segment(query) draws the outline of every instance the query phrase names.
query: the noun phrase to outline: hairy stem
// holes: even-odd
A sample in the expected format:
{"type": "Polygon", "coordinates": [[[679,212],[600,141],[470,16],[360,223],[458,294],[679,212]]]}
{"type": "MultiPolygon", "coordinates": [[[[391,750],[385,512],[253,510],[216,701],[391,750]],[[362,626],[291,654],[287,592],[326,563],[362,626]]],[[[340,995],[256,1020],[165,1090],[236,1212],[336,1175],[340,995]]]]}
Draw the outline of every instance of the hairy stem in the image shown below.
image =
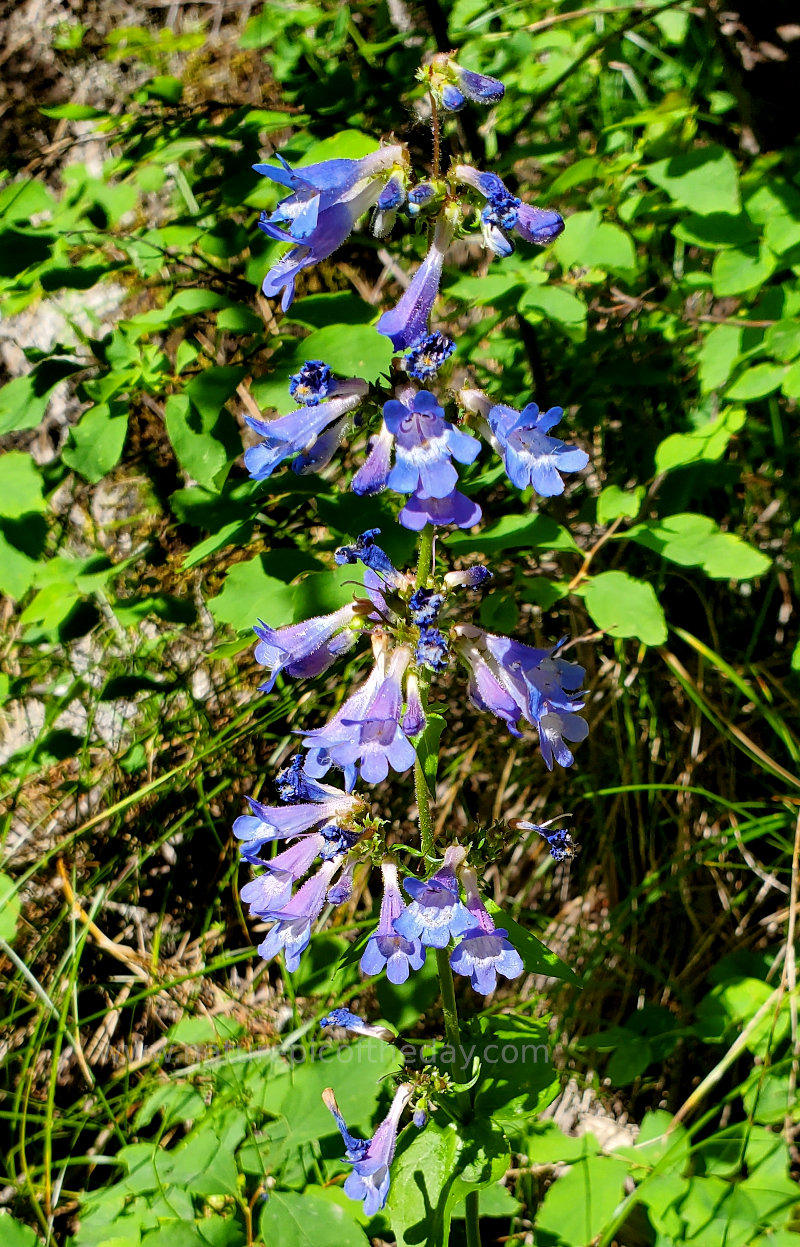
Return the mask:
{"type": "Polygon", "coordinates": [[[415,583],[415,588],[421,588],[426,586],[433,567],[433,554],[434,526],[426,524],[420,535],[415,583]]]}
{"type": "Polygon", "coordinates": [[[432,175],[433,179],[437,179],[440,175],[441,150],[440,137],[440,122],[438,110],[436,103],[432,95],[430,96],[431,110],[431,121],[433,146],[432,159],[432,175]]]}

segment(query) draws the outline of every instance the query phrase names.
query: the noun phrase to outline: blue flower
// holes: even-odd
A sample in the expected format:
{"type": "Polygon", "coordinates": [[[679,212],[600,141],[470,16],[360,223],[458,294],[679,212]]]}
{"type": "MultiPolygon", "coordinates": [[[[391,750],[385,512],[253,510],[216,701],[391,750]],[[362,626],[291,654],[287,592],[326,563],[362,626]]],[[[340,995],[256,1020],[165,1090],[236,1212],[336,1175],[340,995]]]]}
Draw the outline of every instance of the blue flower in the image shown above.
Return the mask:
{"type": "Polygon", "coordinates": [[[472,590],[477,590],[493,577],[493,573],[486,567],[479,565],[475,565],[465,570],[446,573],[442,580],[447,588],[465,587],[472,590]]]}
{"type": "Polygon", "coordinates": [[[512,194],[496,174],[483,172],[467,165],[457,165],[452,174],[456,180],[471,187],[484,197],[486,202],[481,214],[481,227],[485,245],[499,255],[505,256],[513,252],[513,245],[507,235],[511,230],[531,244],[546,245],[554,241],[564,229],[564,219],[554,210],[537,208],[526,204],[512,194]]]}
{"type": "Polygon", "coordinates": [[[494,104],[504,97],[505,87],[500,80],[478,72],[465,69],[450,59],[449,64],[451,71],[455,74],[458,86],[463,94],[473,102],[485,104],[494,104]]]}
{"type": "Polygon", "coordinates": [[[325,727],[308,732],[303,739],[303,746],[311,750],[305,767],[310,774],[324,774],[332,764],[344,770],[347,789],[352,789],[358,767],[363,781],[372,785],[385,779],[390,767],[397,772],[403,772],[414,764],[416,754],[401,725],[403,697],[402,679],[411,657],[409,648],[402,646],[394,650],[387,664],[385,653],[379,654],[370,677],[344,704],[325,727]]]}
{"type": "Polygon", "coordinates": [[[449,357],[456,351],[456,342],[438,332],[433,332],[420,340],[407,353],[405,363],[405,371],[410,375],[420,380],[425,380],[436,374],[449,357]]]}
{"type": "Polygon", "coordinates": [[[354,1034],[369,1038],[375,1038],[392,1043],[397,1036],[386,1027],[369,1024],[363,1019],[345,1008],[334,1008],[326,1016],[321,1019],[319,1024],[321,1028],[340,1027],[354,1034]]]}
{"type": "Polygon", "coordinates": [[[405,527],[413,531],[420,531],[428,524],[435,526],[455,525],[464,529],[471,528],[480,521],[482,514],[480,506],[455,489],[444,498],[428,498],[420,494],[413,495],[398,516],[399,522],[405,527]]]}
{"type": "Polygon", "coordinates": [[[438,617],[441,608],[445,600],[444,595],[424,587],[415,590],[408,602],[408,610],[413,623],[420,627],[424,627],[433,624],[438,617]]]}
{"type": "Polygon", "coordinates": [[[425,954],[419,939],[405,937],[397,932],[394,925],[395,921],[406,909],[399,889],[397,867],[393,862],[386,860],[381,865],[383,880],[383,896],[378,924],[368,941],[360,962],[362,973],[369,975],[378,975],[385,969],[389,981],[396,985],[406,981],[411,970],[419,970],[424,964],[425,954]]]}
{"type": "Polygon", "coordinates": [[[353,1165],[353,1171],[345,1181],[344,1191],[351,1199],[364,1201],[364,1214],[370,1218],[386,1205],[390,1186],[390,1166],[394,1157],[400,1118],[413,1093],[412,1084],[401,1084],[396,1091],[388,1114],[369,1141],[360,1140],[351,1135],[338,1108],[332,1089],[328,1088],[323,1092],[323,1101],[334,1116],[346,1147],[346,1157],[353,1165]]]}
{"type": "Polygon", "coordinates": [[[420,636],[415,649],[415,660],[420,665],[426,666],[436,672],[440,672],[446,669],[449,652],[448,642],[444,635],[437,629],[433,627],[421,627],[420,636]]]}
{"type": "Polygon", "coordinates": [[[236,838],[244,843],[239,847],[242,858],[252,864],[262,865],[258,855],[265,845],[281,839],[293,839],[323,825],[348,820],[365,806],[361,798],[328,785],[317,785],[320,795],[310,795],[310,801],[279,807],[270,807],[248,797],[251,813],[237,818],[232,827],[236,838]]]}
{"type": "Polygon", "coordinates": [[[444,418],[444,411],[433,394],[425,390],[416,391],[409,388],[402,399],[391,399],[383,405],[384,422],[394,438],[395,462],[385,482],[392,489],[402,493],[417,493],[426,498],[442,499],[450,495],[458,481],[458,473],[452,463],[452,458],[464,464],[473,462],[480,450],[480,443],[470,435],[460,431],[444,418]]]}
{"type": "Polygon", "coordinates": [[[583,450],[546,435],[562,418],[563,408],[553,407],[543,414],[535,403],[528,404],[521,412],[502,404],[494,404],[488,396],[480,391],[465,389],[460,392],[459,399],[464,407],[479,414],[486,422],[484,432],[504,462],[509,479],[519,490],[531,486],[542,496],[549,497],[564,493],[564,482],[559,473],[579,471],[589,463],[589,457],[583,450]]]}
{"type": "Polygon", "coordinates": [[[319,833],[305,835],[293,845],[267,862],[265,872],[243,886],[240,894],[243,901],[250,905],[251,914],[263,916],[273,911],[282,909],[290,900],[293,887],[308,871],[318,856],[324,844],[324,837],[319,833]]]}
{"type": "Polygon", "coordinates": [[[476,873],[470,868],[464,867],[461,872],[461,879],[467,898],[466,907],[472,921],[450,957],[450,964],[455,973],[470,978],[473,989],[486,996],[496,989],[498,974],[510,979],[517,977],[524,969],[522,958],[509,942],[507,930],[496,928],[478,893],[476,873]]]}
{"type": "Polygon", "coordinates": [[[300,404],[306,406],[316,406],[336,390],[336,379],[330,367],[321,360],[311,360],[304,363],[298,373],[289,377],[289,394],[300,404]]]}
{"type": "MultiPolygon", "coordinates": [[[[427,719],[421,696],[418,677],[415,671],[411,669],[406,680],[406,709],[401,724],[406,735],[410,737],[417,735],[425,729],[427,719]]],[[[418,663],[420,659],[415,655],[418,663]]]]}
{"type": "Polygon", "coordinates": [[[271,268],[264,279],[263,292],[268,297],[275,297],[283,290],[282,307],[286,312],[294,299],[296,278],[302,270],[328,257],[347,239],[359,217],[376,202],[395,165],[403,167],[408,158],[403,146],[396,145],[383,148],[358,160],[340,159],[326,161],[294,170],[279,156],[280,166],[261,164],[253,166],[256,171],[288,188],[291,192],[271,215],[263,213],[258,227],[271,238],[292,244],[292,249],[271,268]]]}
{"type": "MultiPolygon", "coordinates": [[[[368,390],[367,383],[357,378],[335,382],[326,401],[315,400],[282,417],[269,421],[263,421],[249,416],[245,417],[246,423],[263,438],[261,442],[247,449],[244,456],[245,464],[252,478],[258,480],[268,479],[276,468],[285,460],[294,456],[302,456],[297,470],[307,471],[328,426],[334,426],[334,441],[316,467],[316,471],[324,465],[334,452],[355,410],[368,390]]],[[[302,370],[292,380],[302,377],[302,370]]]]}
{"type": "Polygon", "coordinates": [[[326,900],[327,892],[334,875],[338,872],[342,859],[323,862],[319,871],[300,887],[291,900],[282,906],[262,914],[265,919],[273,921],[273,926],[256,951],[266,962],[284,950],[287,968],[291,973],[298,969],[301,956],[310,941],[312,925],[321,912],[326,900]]]}
{"type": "Polygon", "coordinates": [[[392,229],[396,219],[398,209],[406,202],[407,174],[403,172],[395,172],[389,179],[383,188],[376,202],[375,211],[372,224],[372,232],[377,237],[385,237],[392,229]]]}
{"type": "Polygon", "coordinates": [[[438,292],[445,254],[451,242],[455,229],[455,220],[447,213],[437,219],[434,235],[429,251],[396,306],[382,315],[377,323],[377,331],[390,338],[395,350],[404,350],[413,346],[427,335],[429,318],[438,292]]]}
{"type": "Polygon", "coordinates": [[[388,556],[375,542],[375,537],[380,535],[381,530],[376,528],[364,532],[357,537],[355,545],[341,547],[335,551],[334,557],[337,564],[342,565],[360,562],[377,574],[384,583],[396,589],[407,586],[407,577],[395,569],[388,556]]]}
{"type": "Polygon", "coordinates": [[[574,759],[563,738],[575,744],[588,736],[588,724],[575,712],[584,706],[578,692],[585,674],[582,667],[556,656],[558,649],[538,649],[470,625],[456,625],[453,632],[457,638],[456,650],[470,669],[468,694],[473,704],[505,720],[513,734],[519,736],[518,721],[523,718],[537,727],[542,756],[548,769],[552,769],[554,759],[562,766],[569,766],[574,759]]]}
{"type": "Polygon", "coordinates": [[[471,919],[460,899],[455,871],[467,855],[461,846],[451,846],[446,849],[443,866],[426,882],[410,877],[405,879],[403,885],[406,891],[412,898],[412,902],[394,921],[394,931],[408,939],[419,939],[425,947],[445,948],[452,937],[457,937],[470,927],[471,919]]]}
{"type": "Polygon", "coordinates": [[[564,828],[552,829],[547,825],[538,825],[522,819],[513,819],[509,821],[509,825],[518,830],[533,831],[540,835],[547,841],[550,853],[556,863],[561,863],[566,860],[571,860],[578,854],[580,847],[572,838],[569,831],[564,828]]]}
{"type": "Polygon", "coordinates": [[[272,629],[260,621],[253,629],[260,639],[254,650],[255,661],[270,670],[269,679],[258,687],[260,691],[271,692],[278,675],[284,671],[289,677],[304,678],[316,676],[328,669],[338,657],[351,649],[358,641],[362,629],[352,627],[355,621],[362,620],[369,607],[362,602],[353,602],[328,615],[316,617],[278,629],[272,629]]]}
{"type": "Polygon", "coordinates": [[[369,452],[366,461],[351,480],[351,489],[359,496],[368,496],[381,492],[386,486],[391,467],[391,459],[394,442],[394,437],[383,421],[379,432],[371,440],[369,452]]]}
{"type": "Polygon", "coordinates": [[[429,211],[440,204],[446,191],[446,184],[438,180],[434,182],[425,182],[419,183],[408,193],[406,211],[411,220],[415,219],[424,211],[429,211]]]}

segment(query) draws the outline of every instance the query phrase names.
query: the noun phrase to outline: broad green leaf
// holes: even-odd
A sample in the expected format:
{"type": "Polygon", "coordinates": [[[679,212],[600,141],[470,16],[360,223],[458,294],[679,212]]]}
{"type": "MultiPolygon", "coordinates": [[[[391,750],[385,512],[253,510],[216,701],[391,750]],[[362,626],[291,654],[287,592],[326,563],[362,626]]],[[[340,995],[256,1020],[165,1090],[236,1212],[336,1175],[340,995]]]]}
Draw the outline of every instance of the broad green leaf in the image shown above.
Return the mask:
{"type": "Polygon", "coordinates": [[[284,320],[300,324],[312,329],[321,329],[333,325],[368,325],[374,320],[375,310],[373,306],[350,291],[340,291],[335,293],[310,295],[295,301],[285,315],[284,320]]]}
{"type": "Polygon", "coordinates": [[[228,624],[239,632],[250,631],[259,619],[271,627],[278,627],[291,623],[293,618],[295,590],[267,572],[267,556],[258,555],[252,559],[234,564],[228,569],[222,591],[208,602],[208,607],[218,624],[228,624]]]}
{"type": "Polygon", "coordinates": [[[736,325],[719,325],[714,327],[704,339],[698,355],[700,373],[701,393],[707,394],[723,386],[731,376],[742,350],[742,340],[743,330],[736,325]]]}
{"type": "Polygon", "coordinates": [[[623,1198],[628,1169],[626,1162],[602,1155],[589,1157],[574,1164],[549,1187],[536,1215],[536,1231],[554,1235],[558,1244],[567,1247],[583,1247],[592,1242],[610,1220],[623,1198]]]}
{"type": "Polygon", "coordinates": [[[539,312],[542,318],[556,322],[569,327],[577,327],[585,325],[587,317],[587,307],[581,298],[563,287],[550,284],[527,287],[519,303],[520,310],[524,312],[539,312]]]}
{"type": "Polygon", "coordinates": [[[766,363],[761,363],[750,367],[740,374],[726,392],[726,398],[746,401],[759,399],[773,392],[780,387],[786,372],[783,366],[766,363]]]}
{"type": "Polygon", "coordinates": [[[409,1129],[403,1134],[391,1171],[392,1178],[387,1209],[398,1247],[448,1247],[452,1209],[469,1191],[492,1185],[504,1175],[510,1160],[508,1145],[502,1131],[477,1117],[458,1130],[453,1122],[442,1124],[432,1119],[421,1133],[409,1129]]]}
{"type": "Polygon", "coordinates": [[[673,233],[683,241],[693,245],[716,250],[746,245],[757,240],[759,236],[759,231],[744,214],[737,216],[725,213],[713,213],[706,215],[695,215],[684,218],[673,227],[673,233]]]}
{"type": "Polygon", "coordinates": [[[558,260],[565,269],[573,267],[596,268],[623,275],[633,273],[636,268],[636,253],[631,236],[618,225],[603,221],[597,208],[573,214],[566,221],[566,228],[554,245],[553,250],[558,260]]]}
{"type": "Polygon", "coordinates": [[[446,719],[438,713],[428,712],[425,730],[414,740],[414,746],[422,766],[426,782],[431,795],[435,796],[435,788],[439,757],[439,744],[442,733],[446,725],[446,719]]]}
{"type": "Polygon", "coordinates": [[[490,273],[480,277],[463,276],[447,286],[443,293],[449,298],[454,298],[476,306],[490,305],[524,286],[524,276],[518,269],[506,272],[490,273]]]}
{"type": "Polygon", "coordinates": [[[480,1077],[475,1096],[475,1112],[480,1117],[492,1120],[513,1135],[517,1135],[551,1103],[560,1090],[560,1078],[553,1066],[547,1018],[532,1019],[512,1014],[499,1017],[485,1017],[480,1022],[480,1038],[475,1042],[476,1053],[481,1063],[480,1077]]]}
{"type": "Polygon", "coordinates": [[[770,558],[734,534],[720,532],[715,522],[706,516],[693,513],[679,513],[659,520],[643,523],[628,531],[627,537],[658,552],[665,558],[682,566],[701,567],[711,578],[747,580],[763,574],[771,564],[770,558]]]}
{"type": "Polygon", "coordinates": [[[791,366],[786,373],[781,387],[784,395],[790,398],[800,398],[800,361],[791,366]]]}
{"type": "Polygon", "coordinates": [[[39,471],[29,454],[18,451],[9,451],[0,457],[0,517],[8,519],[18,519],[23,516],[45,512],[47,506],[43,491],[43,481],[39,471]]]}
{"type": "Polygon", "coordinates": [[[656,471],[661,473],[699,461],[716,461],[723,455],[732,437],[743,428],[746,418],[744,408],[725,408],[717,419],[687,434],[673,434],[660,443],[656,449],[655,457],[656,471]]]}
{"type": "Polygon", "coordinates": [[[81,417],[79,423],[71,428],[69,445],[62,451],[62,460],[91,483],[99,482],[121,459],[128,427],[127,404],[116,402],[112,404],[102,403],[87,410],[81,417]]]}
{"type": "Polygon", "coordinates": [[[38,1247],[41,1241],[33,1230],[28,1226],[16,1221],[5,1209],[0,1212],[0,1234],[5,1247],[38,1247]]]}
{"type": "Polygon", "coordinates": [[[634,518],[638,515],[646,492],[643,486],[638,486],[632,490],[624,490],[615,485],[610,485],[603,489],[597,499],[597,523],[602,524],[607,524],[620,517],[634,518]]]}
{"type": "Polygon", "coordinates": [[[723,250],[716,255],[712,268],[712,288],[715,295],[721,297],[743,294],[756,289],[763,285],[775,270],[776,262],[772,253],[765,248],[759,249],[753,246],[723,250]]]}
{"type": "Polygon", "coordinates": [[[5,536],[0,531],[0,593],[18,601],[33,584],[39,567],[38,563],[6,540],[5,536]]]}
{"type": "Polygon", "coordinates": [[[19,895],[15,888],[14,881],[7,875],[0,873],[0,937],[8,943],[13,942],[16,932],[16,927],[20,912],[21,906],[19,895]]]}
{"type": "Polygon", "coordinates": [[[684,154],[672,156],[642,168],[641,172],[652,182],[666,192],[673,202],[698,214],[724,213],[738,215],[740,208],[740,199],[737,167],[731,154],[721,146],[711,145],[684,154]]]}
{"type": "Polygon", "coordinates": [[[332,136],[316,143],[307,150],[299,163],[299,167],[333,159],[358,159],[378,149],[380,145],[379,139],[355,129],[342,129],[332,136]]]}
{"type": "Polygon", "coordinates": [[[455,534],[446,540],[446,547],[452,554],[467,553],[492,553],[498,551],[517,548],[566,550],[577,551],[578,547],[568,530],[545,515],[525,513],[514,515],[505,515],[484,531],[474,536],[467,534],[455,534]]]}
{"type": "Polygon", "coordinates": [[[667,639],[666,623],[663,610],[651,585],[619,571],[608,571],[592,578],[585,591],[584,599],[587,610],[598,627],[614,636],[636,638],[648,645],[662,645],[667,639]]]}
{"type": "Polygon", "coordinates": [[[370,1247],[364,1231],[341,1205],[315,1193],[315,1187],[307,1187],[302,1194],[275,1190],[270,1192],[262,1208],[259,1225],[259,1231],[262,1242],[282,1247],[330,1247],[334,1243],[339,1247],[370,1247]]]}
{"type": "Polygon", "coordinates": [[[0,389],[0,434],[37,427],[44,417],[53,391],[60,382],[83,369],[85,365],[73,360],[51,357],[35,366],[27,375],[14,379],[0,389]]]}
{"type": "Polygon", "coordinates": [[[165,407],[165,424],[170,440],[181,465],[190,477],[209,490],[220,489],[224,482],[229,465],[241,452],[241,438],[236,422],[223,405],[225,391],[228,398],[235,389],[236,383],[232,374],[242,375],[243,369],[208,369],[216,375],[203,382],[206,372],[194,379],[184,394],[173,394],[167,400],[165,407]]]}
{"type": "Polygon", "coordinates": [[[794,359],[800,352],[800,324],[796,320],[784,319],[772,325],[767,329],[764,339],[764,345],[767,350],[778,359],[785,362],[794,359]]]}
{"type": "Polygon", "coordinates": [[[31,179],[11,182],[0,191],[0,219],[9,222],[19,221],[28,222],[33,215],[53,211],[56,201],[51,193],[42,181],[31,179]]]}

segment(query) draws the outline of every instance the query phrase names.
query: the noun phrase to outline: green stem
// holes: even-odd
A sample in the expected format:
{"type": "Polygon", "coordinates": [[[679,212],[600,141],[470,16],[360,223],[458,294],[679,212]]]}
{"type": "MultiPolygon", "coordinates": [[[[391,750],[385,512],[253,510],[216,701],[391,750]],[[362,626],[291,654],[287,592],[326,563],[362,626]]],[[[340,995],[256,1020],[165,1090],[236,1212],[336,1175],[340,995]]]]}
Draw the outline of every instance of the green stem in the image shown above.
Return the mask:
{"type": "MultiPolygon", "coordinates": [[[[437,968],[439,977],[446,1039],[448,1044],[454,1049],[454,1053],[460,1054],[461,1042],[452,971],[449,962],[449,953],[447,949],[436,949],[437,968]]],[[[464,1074],[459,1065],[458,1074],[464,1074]]]]}
{"type": "Polygon", "coordinates": [[[479,1201],[479,1190],[474,1190],[467,1193],[465,1203],[465,1223],[467,1247],[481,1247],[479,1201]]]}
{"type": "Polygon", "coordinates": [[[433,858],[434,852],[433,825],[430,808],[430,796],[422,764],[417,756],[415,761],[414,770],[415,792],[417,802],[422,852],[426,858],[433,858]]]}
{"type": "Polygon", "coordinates": [[[425,587],[433,569],[433,553],[434,527],[427,523],[422,530],[420,536],[415,584],[416,589],[425,587]]]}

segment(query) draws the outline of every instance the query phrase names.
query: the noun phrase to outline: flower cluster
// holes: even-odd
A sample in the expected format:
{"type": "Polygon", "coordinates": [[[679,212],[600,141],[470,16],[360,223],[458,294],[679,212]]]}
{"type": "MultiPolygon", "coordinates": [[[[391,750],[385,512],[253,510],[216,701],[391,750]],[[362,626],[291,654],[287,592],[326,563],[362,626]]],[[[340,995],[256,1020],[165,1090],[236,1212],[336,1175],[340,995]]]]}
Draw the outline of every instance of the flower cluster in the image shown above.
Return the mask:
{"type": "MultiPolygon", "coordinates": [[[[380,866],[383,888],[378,920],[360,947],[360,970],[398,985],[423,968],[430,947],[452,991],[452,974],[463,976],[482,997],[524,973],[524,959],[479,893],[478,868],[498,854],[491,835],[438,848],[425,813],[430,740],[428,698],[435,677],[463,666],[470,703],[502,720],[515,737],[526,723],[535,729],[545,767],[572,765],[572,745],[585,739],[583,668],[564,657],[564,641],[542,649],[479,627],[463,617],[463,590],[478,590],[493,574],[484,566],[438,574],[433,534],[442,527],[472,528],[483,516],[464,470],[476,462],[484,440],[501,459],[512,486],[548,498],[565,492],[565,476],[587,467],[588,454],[550,434],[565,413],[530,402],[519,410],[465,384],[446,393],[441,379],[451,371],[456,342],[432,324],[448,250],[478,223],[484,247],[502,258],[512,253],[517,239],[540,247],[554,242],[565,226],[557,210],[528,204],[496,175],[456,160],[442,173],[440,143],[443,118],[473,103],[490,107],[502,101],[505,88],[500,80],[461,66],[454,53],[438,53],[418,71],[428,95],[435,150],[429,175],[416,179],[406,146],[389,143],[359,159],[333,159],[293,168],[283,159],[253,167],[287,193],[257,224],[267,237],[288,247],[263,278],[263,292],[288,311],[304,270],[330,257],[369,212],[374,236],[385,238],[399,222],[427,235],[427,249],[395,305],[382,311],[374,328],[394,350],[390,371],[378,382],[338,374],[327,360],[309,358],[287,381],[295,409],[272,420],[245,417],[260,440],[244,452],[250,477],[263,482],[285,461],[299,474],[326,472],[338,448],[356,431],[366,440],[367,452],[350,486],[358,498],[389,490],[401,496],[398,523],[422,535],[417,573],[397,570],[370,528],[334,553],[339,566],[358,565],[362,580],[351,601],[332,612],[279,628],[257,621],[255,659],[267,674],[260,690],[270,693],[278,680],[319,677],[367,638],[370,658],[327,722],[299,730],[299,750],[276,776],[277,805],[248,798],[251,810],[233,823],[242,859],[257,872],[240,893],[252,915],[268,926],[257,951],[267,960],[283,952],[287,971],[295,971],[326,906],[343,905],[371,866],[380,866]],[[379,784],[414,767],[421,828],[419,874],[402,867],[402,845],[370,811],[357,786],[379,784]],[[327,782],[330,771],[341,772],[341,788],[327,782]]],[[[407,1107],[420,1129],[436,1105],[429,1097],[453,1085],[424,1071],[396,1088],[388,1114],[369,1139],[351,1133],[330,1088],[323,1093],[352,1167],[343,1188],[371,1217],[386,1204],[400,1123],[407,1107]]],[[[336,1006],[319,1023],[365,1039],[394,1043],[395,1033],[336,1006]]],[[[543,837],[556,864],[570,860],[578,850],[566,828],[516,819],[509,826],[543,837]]]]}

